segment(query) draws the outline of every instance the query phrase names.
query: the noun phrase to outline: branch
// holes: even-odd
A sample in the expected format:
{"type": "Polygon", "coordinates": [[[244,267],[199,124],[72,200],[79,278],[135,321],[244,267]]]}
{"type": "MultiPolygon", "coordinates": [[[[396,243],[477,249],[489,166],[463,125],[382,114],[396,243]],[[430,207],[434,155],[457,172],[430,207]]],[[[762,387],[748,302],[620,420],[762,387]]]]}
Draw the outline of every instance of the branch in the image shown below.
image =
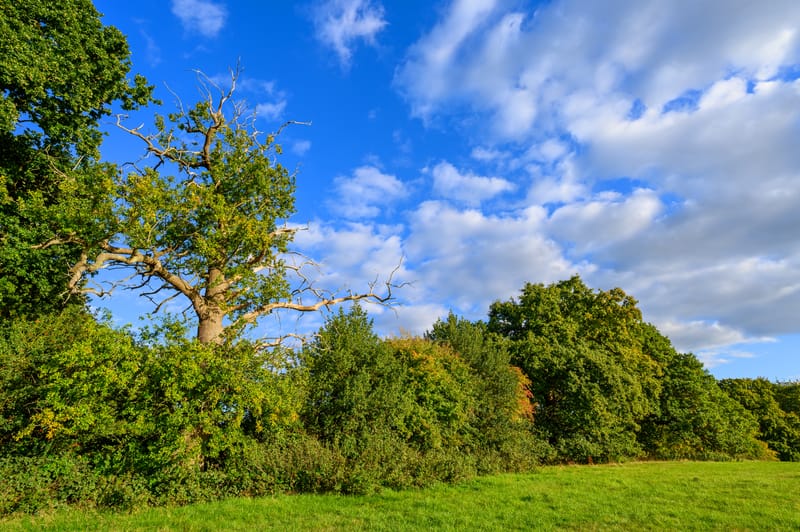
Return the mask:
{"type": "MultiPolygon", "coordinates": [[[[295,291],[295,295],[305,292],[311,292],[319,300],[311,304],[305,304],[300,301],[280,301],[267,304],[244,314],[237,321],[243,323],[252,323],[260,317],[281,309],[290,310],[298,312],[312,312],[338,304],[346,302],[368,300],[378,304],[384,305],[394,299],[393,290],[408,285],[407,283],[394,284],[393,277],[401,266],[402,262],[392,271],[384,285],[386,289],[384,294],[376,293],[374,289],[377,282],[370,283],[368,292],[360,294],[351,294],[335,297],[325,297],[322,291],[315,289],[310,283],[302,288],[295,291]]],[[[301,276],[304,285],[308,282],[305,276],[301,276]]]]}
{"type": "MultiPolygon", "coordinates": [[[[94,273],[107,267],[120,266],[134,266],[137,270],[136,274],[149,279],[155,277],[163,281],[165,285],[150,293],[151,296],[166,287],[174,290],[187,297],[198,312],[205,310],[207,305],[197,288],[178,275],[170,272],[156,256],[146,255],[136,249],[115,246],[107,242],[103,242],[100,246],[102,251],[95,256],[90,263],[87,251],[82,252],[79,261],[69,270],[70,278],[68,285],[70,291],[74,293],[91,293],[102,297],[112,292],[86,287],[78,288],[80,281],[88,273],[94,273]]],[[[146,280],[140,287],[146,286],[146,280]]]]}
{"type": "Polygon", "coordinates": [[[282,124],[278,129],[272,136],[276,137],[280,135],[283,129],[290,125],[297,125],[312,126],[312,121],[299,121],[289,120],[282,124]]]}
{"type": "Polygon", "coordinates": [[[287,334],[271,339],[268,341],[260,341],[255,344],[257,350],[264,350],[268,349],[282,346],[285,341],[291,338],[292,339],[297,340],[300,344],[305,345],[308,340],[305,336],[292,333],[287,333],[287,334]]]}

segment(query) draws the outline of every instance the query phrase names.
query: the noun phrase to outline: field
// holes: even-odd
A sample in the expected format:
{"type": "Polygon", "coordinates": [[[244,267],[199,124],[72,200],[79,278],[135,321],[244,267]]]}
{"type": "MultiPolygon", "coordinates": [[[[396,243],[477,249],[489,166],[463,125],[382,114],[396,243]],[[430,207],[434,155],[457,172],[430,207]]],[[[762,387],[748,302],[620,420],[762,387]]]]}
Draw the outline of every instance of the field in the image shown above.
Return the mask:
{"type": "Polygon", "coordinates": [[[418,491],[388,491],[368,496],[287,495],[261,499],[240,499],[176,508],[146,509],[126,515],[73,510],[0,521],[3,530],[328,530],[738,530],[800,530],[800,464],[769,462],[648,462],[617,465],[545,467],[535,474],[483,477],[456,485],[442,485],[418,491]]]}

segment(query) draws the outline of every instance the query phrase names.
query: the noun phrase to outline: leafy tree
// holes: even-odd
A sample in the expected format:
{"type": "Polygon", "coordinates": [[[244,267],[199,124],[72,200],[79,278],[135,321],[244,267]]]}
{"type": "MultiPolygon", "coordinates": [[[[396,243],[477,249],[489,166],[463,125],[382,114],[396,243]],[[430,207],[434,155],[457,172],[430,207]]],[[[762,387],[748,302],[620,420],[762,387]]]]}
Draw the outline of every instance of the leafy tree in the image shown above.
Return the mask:
{"type": "Polygon", "coordinates": [[[640,421],[658,409],[661,366],[643,350],[638,332],[643,323],[635,300],[620,290],[592,291],[577,276],[549,286],[526,284],[518,301],[494,302],[489,313],[488,329],[511,340],[512,363],[519,366],[531,381],[536,426],[564,460],[605,460],[639,455],[641,450],[636,438],[640,421]]]}
{"type": "Polygon", "coordinates": [[[800,381],[790,381],[786,382],[779,382],[774,385],[775,396],[783,412],[792,413],[800,417],[800,381]]]}
{"type": "Polygon", "coordinates": [[[49,223],[28,210],[29,203],[55,205],[64,199],[60,185],[65,171],[84,171],[94,166],[101,137],[98,120],[109,113],[112,104],[119,103],[128,110],[149,101],[151,89],[139,75],[130,84],[126,78],[130,69],[129,50],[124,36],[115,28],[102,25],[99,14],[89,0],[68,0],[56,2],[26,0],[4,3],[0,11],[0,162],[0,317],[8,318],[17,315],[36,315],[63,305],[70,265],[77,260],[79,251],[68,247],[44,250],[32,248],[51,237],[49,223]]]}
{"type": "MultiPolygon", "coordinates": [[[[438,320],[426,335],[429,340],[450,346],[470,367],[475,378],[475,409],[474,424],[481,449],[507,449],[513,440],[523,440],[532,438],[533,404],[531,403],[530,380],[517,368],[511,366],[507,340],[489,333],[484,322],[475,323],[457,317],[451,313],[446,320],[438,320]]],[[[540,456],[533,456],[531,460],[536,461],[540,456]]]]}
{"type": "MultiPolygon", "coordinates": [[[[255,127],[253,115],[246,115],[246,108],[232,99],[239,73],[232,73],[230,89],[223,90],[200,74],[206,98],[187,110],[183,107],[166,117],[156,116],[156,133],[148,134],[118,125],[144,143],[148,158],[125,175],[116,176],[102,188],[112,193],[94,209],[72,208],[64,217],[61,230],[47,245],[71,243],[82,247],[81,259],[71,268],[71,289],[106,296],[117,285],[80,288],[83,278],[105,268],[123,268],[136,281],[126,286],[140,289],[156,303],[156,310],[175,297],[184,298],[197,321],[197,338],[203,343],[221,343],[268,314],[281,310],[308,312],[345,301],[368,299],[384,302],[391,298],[391,277],[386,283],[386,293],[380,294],[370,289],[367,293],[336,296],[316,288],[300,264],[287,260],[289,245],[298,228],[286,225],[294,209],[295,177],[274,158],[282,152],[274,134],[261,134],[255,127]]],[[[74,186],[83,191],[87,185],[83,180],[74,186]]]]}
{"type": "Polygon", "coordinates": [[[694,355],[677,353],[667,338],[659,333],[654,326],[647,324],[642,329],[643,349],[662,364],[664,372],[661,378],[662,388],[659,401],[659,408],[642,421],[638,438],[648,456],[661,459],[675,459],[766,458],[768,454],[757,438],[758,428],[754,417],[726,394],[694,355]]]}
{"type": "Polygon", "coordinates": [[[348,313],[341,309],[320,330],[313,343],[304,350],[303,359],[308,371],[308,394],[303,410],[304,425],[324,442],[333,444],[349,457],[355,457],[363,450],[372,431],[385,429],[405,434],[404,405],[410,404],[411,400],[408,390],[403,387],[403,369],[386,345],[373,331],[372,321],[361,307],[355,305],[348,313]]]}
{"type": "Polygon", "coordinates": [[[782,410],[776,398],[776,385],[763,378],[755,379],[725,379],[719,382],[721,388],[732,398],[738,402],[758,420],[760,434],[760,439],[768,444],[769,448],[775,451],[779,459],[785,461],[800,461],[800,418],[792,412],[788,413],[782,410]]]}

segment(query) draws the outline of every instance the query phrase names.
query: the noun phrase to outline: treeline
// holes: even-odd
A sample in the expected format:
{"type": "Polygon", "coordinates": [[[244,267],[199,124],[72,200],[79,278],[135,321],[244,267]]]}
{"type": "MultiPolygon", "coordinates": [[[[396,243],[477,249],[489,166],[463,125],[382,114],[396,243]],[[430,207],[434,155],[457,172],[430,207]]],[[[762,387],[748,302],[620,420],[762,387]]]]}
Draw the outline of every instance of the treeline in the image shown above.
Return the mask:
{"type": "Polygon", "coordinates": [[[295,177],[276,161],[275,135],[260,136],[232,99],[237,72],[233,72],[230,89],[216,96],[209,77],[198,80],[207,99],[155,120],[155,134],[120,127],[142,141],[154,164],[131,171],[100,160],[101,117],[154,104],[153,89],[141,75],[128,80],[131,64],[126,39],[116,28],[104,26],[91,0],[24,0],[0,9],[0,44],[9,52],[0,57],[0,515],[69,505],[122,508],[284,492],[367,492],[384,487],[421,486],[485,473],[533,470],[538,464],[599,462],[634,459],[800,459],[800,384],[750,380],[716,381],[693,355],[677,353],[667,339],[643,320],[634,300],[621,290],[594,291],[576,277],[550,286],[526,284],[519,298],[493,304],[485,321],[474,322],[450,315],[420,338],[380,339],[360,306],[333,315],[305,347],[264,349],[242,337],[259,318],[278,310],[309,312],[345,301],[392,301],[391,275],[383,291],[337,296],[318,289],[309,276],[283,261],[295,231],[287,222],[294,210],[295,177]],[[178,296],[193,310],[198,339],[190,339],[182,323],[166,321],[140,332],[117,328],[87,312],[85,294],[109,294],[116,286],[92,284],[92,275],[105,268],[126,270],[124,278],[159,307],[178,296]]]}
{"type": "Polygon", "coordinates": [[[692,354],[679,354],[656,328],[644,322],[634,300],[619,289],[595,292],[576,277],[553,285],[527,284],[519,298],[493,304],[486,322],[473,322],[451,315],[437,322],[423,338],[378,338],[365,311],[357,306],[332,316],[304,349],[264,351],[245,341],[223,347],[189,340],[179,324],[169,323],[137,334],[117,329],[76,307],[57,314],[4,322],[0,339],[0,513],[29,512],[61,505],[125,508],[287,492],[332,492],[353,493],[454,481],[479,474],[530,471],[542,463],[591,463],[636,459],[800,459],[800,384],[753,379],[715,380],[692,354]]]}

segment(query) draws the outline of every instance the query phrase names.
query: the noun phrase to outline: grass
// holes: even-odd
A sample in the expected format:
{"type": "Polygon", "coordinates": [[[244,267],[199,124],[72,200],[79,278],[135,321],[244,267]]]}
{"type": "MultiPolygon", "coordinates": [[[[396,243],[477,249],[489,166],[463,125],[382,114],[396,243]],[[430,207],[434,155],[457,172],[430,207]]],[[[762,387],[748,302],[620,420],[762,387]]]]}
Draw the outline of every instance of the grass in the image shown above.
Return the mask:
{"type": "Polygon", "coordinates": [[[0,520],[0,527],[4,530],[302,530],[712,530],[800,530],[800,464],[769,462],[647,462],[616,465],[547,467],[534,474],[484,477],[456,485],[442,485],[420,491],[387,491],[371,496],[300,495],[255,499],[237,499],[177,508],[148,508],[127,515],[73,510],[39,516],[0,520]]]}

